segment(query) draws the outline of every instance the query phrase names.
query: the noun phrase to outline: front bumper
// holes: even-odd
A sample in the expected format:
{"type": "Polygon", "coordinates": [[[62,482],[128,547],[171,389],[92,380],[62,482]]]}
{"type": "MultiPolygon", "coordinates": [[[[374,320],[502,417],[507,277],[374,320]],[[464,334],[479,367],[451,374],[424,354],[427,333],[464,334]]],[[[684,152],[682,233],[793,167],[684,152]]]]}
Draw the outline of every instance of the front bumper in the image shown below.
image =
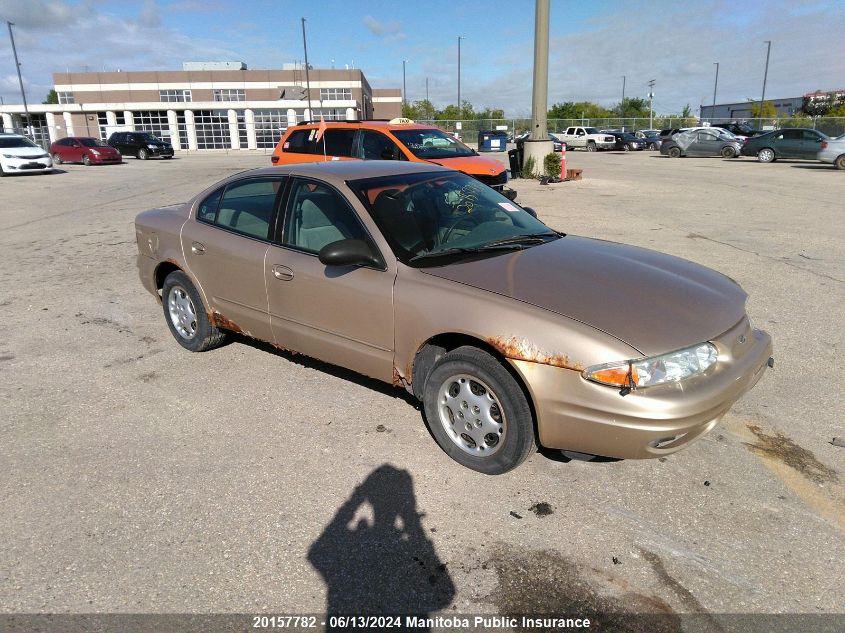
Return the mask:
{"type": "Polygon", "coordinates": [[[119,155],[95,155],[91,154],[90,157],[91,162],[97,164],[114,164],[122,162],[122,156],[118,154],[119,155]]]}
{"type": "Polygon", "coordinates": [[[2,158],[2,168],[5,172],[10,174],[23,173],[45,173],[53,171],[53,165],[52,158],[48,157],[37,158],[2,158]]]}
{"type": "Polygon", "coordinates": [[[595,143],[597,148],[605,150],[612,150],[616,148],[616,142],[606,142],[598,141],[595,143]]]}
{"type": "Polygon", "coordinates": [[[755,385],[764,373],[772,353],[772,339],[766,332],[752,328],[745,317],[739,324],[712,340],[719,352],[718,362],[702,375],[680,383],[666,384],[633,391],[625,397],[620,396],[618,389],[589,382],[579,372],[526,361],[511,361],[524,380],[532,396],[536,409],[540,443],[545,447],[618,458],[635,459],[659,457],[682,449],[711,430],[738,399],[755,385]]]}

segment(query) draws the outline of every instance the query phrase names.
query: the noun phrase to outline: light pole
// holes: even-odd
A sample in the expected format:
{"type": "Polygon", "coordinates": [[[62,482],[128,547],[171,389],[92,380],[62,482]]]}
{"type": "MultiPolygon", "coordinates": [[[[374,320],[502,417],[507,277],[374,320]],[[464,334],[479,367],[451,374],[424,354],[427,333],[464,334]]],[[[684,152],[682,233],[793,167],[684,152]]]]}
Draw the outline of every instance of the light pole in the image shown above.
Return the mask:
{"type": "Polygon", "coordinates": [[[620,111],[622,120],[622,127],[624,131],[624,122],[625,106],[624,102],[625,96],[626,76],[622,76],[623,81],[622,86],[622,100],[620,106],[620,111]]]}
{"type": "Polygon", "coordinates": [[[13,34],[12,27],[14,23],[7,21],[8,28],[13,51],[14,58],[21,92],[26,118],[26,131],[31,127],[31,123],[22,79],[20,67],[21,65],[18,60],[13,34]]]}
{"type": "Polygon", "coordinates": [[[426,84],[426,101],[429,101],[429,79],[430,78],[426,77],[425,86],[426,84]]]}
{"type": "Polygon", "coordinates": [[[767,51],[765,67],[763,85],[761,100],[760,105],[760,126],[762,130],[762,119],[763,109],[765,98],[765,93],[767,76],[769,61],[770,52],[771,46],[771,41],[766,41],[763,43],[767,43],[767,51]]]}
{"type": "Polygon", "coordinates": [[[650,109],[650,118],[649,129],[653,129],[653,99],[654,93],[653,88],[657,80],[653,79],[648,82],[649,89],[650,109]]]}
{"type": "Polygon", "coordinates": [[[403,91],[402,95],[403,99],[403,106],[407,106],[406,89],[406,66],[407,60],[402,59],[403,75],[403,91]]]}
{"type": "Polygon", "coordinates": [[[719,69],[719,62],[714,62],[716,69],[714,85],[713,99],[711,113],[711,122],[715,115],[716,98],[718,81],[719,69]]]}
{"type": "Polygon", "coordinates": [[[458,66],[457,87],[458,109],[458,117],[460,118],[462,112],[461,97],[461,40],[466,38],[462,36],[458,36],[458,66]]]}
{"type": "Polygon", "coordinates": [[[311,103],[310,83],[309,74],[309,67],[307,53],[307,48],[305,28],[305,18],[301,17],[302,26],[303,42],[305,62],[306,86],[309,116],[313,121],[313,113],[311,103]]]}

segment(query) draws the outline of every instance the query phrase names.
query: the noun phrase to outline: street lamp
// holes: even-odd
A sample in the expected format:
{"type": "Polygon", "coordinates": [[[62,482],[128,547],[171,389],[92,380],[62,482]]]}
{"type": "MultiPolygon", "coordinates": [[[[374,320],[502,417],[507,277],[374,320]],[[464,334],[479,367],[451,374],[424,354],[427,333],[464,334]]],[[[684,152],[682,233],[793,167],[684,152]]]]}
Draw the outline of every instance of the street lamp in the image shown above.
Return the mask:
{"type": "Polygon", "coordinates": [[[624,130],[624,122],[625,106],[624,102],[625,96],[626,76],[622,75],[623,82],[622,87],[622,100],[620,105],[620,109],[621,117],[623,119],[622,126],[624,130]]]}
{"type": "Polygon", "coordinates": [[[402,61],[403,75],[403,93],[402,91],[403,106],[407,106],[406,91],[406,66],[407,60],[403,59],[402,61]]]}
{"type": "Polygon", "coordinates": [[[766,41],[763,43],[767,43],[767,51],[765,67],[762,93],[760,105],[760,126],[762,130],[762,120],[763,108],[765,97],[765,93],[767,76],[769,61],[770,52],[771,46],[771,41],[766,41]]]}
{"type": "Polygon", "coordinates": [[[716,98],[717,90],[718,79],[719,69],[719,62],[714,62],[716,69],[714,85],[713,99],[711,113],[711,122],[715,115],[716,98]]]}
{"type": "Polygon", "coordinates": [[[650,118],[649,129],[653,129],[653,100],[654,92],[653,88],[657,80],[653,79],[648,82],[649,89],[650,111],[650,118]]]}
{"type": "Polygon", "coordinates": [[[20,86],[24,109],[27,121],[25,130],[31,127],[31,122],[28,109],[20,68],[21,64],[19,63],[14,40],[12,27],[14,23],[7,21],[8,28],[13,51],[14,58],[20,86]]]}

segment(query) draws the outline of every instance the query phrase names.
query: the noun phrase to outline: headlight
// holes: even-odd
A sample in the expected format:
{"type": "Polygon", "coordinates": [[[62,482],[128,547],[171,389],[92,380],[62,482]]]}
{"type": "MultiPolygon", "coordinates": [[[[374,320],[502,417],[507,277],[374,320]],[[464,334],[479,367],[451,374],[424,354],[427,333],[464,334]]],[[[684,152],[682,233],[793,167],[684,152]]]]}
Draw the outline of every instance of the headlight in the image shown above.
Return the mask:
{"type": "Polygon", "coordinates": [[[149,144],[146,146],[150,149],[154,149],[153,150],[157,148],[157,147],[158,146],[149,144]]]}
{"type": "Polygon", "coordinates": [[[100,152],[99,151],[95,149],[91,149],[90,152],[91,154],[99,156],[100,154],[100,152]]]}
{"type": "Polygon", "coordinates": [[[716,362],[718,353],[714,345],[710,343],[703,343],[692,347],[658,356],[636,360],[629,360],[588,367],[582,374],[585,379],[605,385],[631,389],[643,388],[670,382],[676,382],[684,380],[704,372],[716,362]]]}

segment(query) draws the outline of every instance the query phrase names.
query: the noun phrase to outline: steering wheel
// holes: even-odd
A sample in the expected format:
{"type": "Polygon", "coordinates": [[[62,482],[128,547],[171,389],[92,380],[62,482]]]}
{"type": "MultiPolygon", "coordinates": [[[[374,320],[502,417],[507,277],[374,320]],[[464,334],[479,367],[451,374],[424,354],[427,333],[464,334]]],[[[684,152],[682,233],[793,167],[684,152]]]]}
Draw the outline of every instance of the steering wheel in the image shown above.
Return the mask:
{"type": "Polygon", "coordinates": [[[442,241],[443,244],[447,243],[453,231],[460,225],[468,222],[472,223],[473,228],[481,224],[482,220],[471,214],[465,214],[453,221],[446,230],[443,236],[442,241]]]}

